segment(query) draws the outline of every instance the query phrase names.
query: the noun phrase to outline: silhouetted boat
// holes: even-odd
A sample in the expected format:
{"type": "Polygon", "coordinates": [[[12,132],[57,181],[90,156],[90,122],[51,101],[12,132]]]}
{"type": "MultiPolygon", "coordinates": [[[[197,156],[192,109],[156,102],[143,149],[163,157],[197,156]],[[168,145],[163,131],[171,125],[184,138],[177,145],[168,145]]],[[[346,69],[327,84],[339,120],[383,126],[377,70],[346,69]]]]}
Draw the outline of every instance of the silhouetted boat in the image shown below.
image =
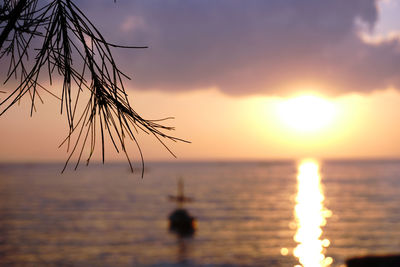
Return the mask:
{"type": "Polygon", "coordinates": [[[177,209],[171,213],[169,217],[169,229],[181,235],[185,236],[194,234],[195,230],[195,218],[188,213],[189,212],[184,209],[177,209]]]}
{"type": "Polygon", "coordinates": [[[169,220],[169,229],[174,232],[182,236],[193,235],[195,231],[196,227],[196,219],[190,215],[188,211],[183,208],[183,202],[190,202],[194,199],[184,196],[183,183],[182,179],[179,179],[178,184],[178,192],[177,196],[168,196],[170,201],[174,201],[178,203],[178,208],[171,213],[168,218],[169,220]]]}

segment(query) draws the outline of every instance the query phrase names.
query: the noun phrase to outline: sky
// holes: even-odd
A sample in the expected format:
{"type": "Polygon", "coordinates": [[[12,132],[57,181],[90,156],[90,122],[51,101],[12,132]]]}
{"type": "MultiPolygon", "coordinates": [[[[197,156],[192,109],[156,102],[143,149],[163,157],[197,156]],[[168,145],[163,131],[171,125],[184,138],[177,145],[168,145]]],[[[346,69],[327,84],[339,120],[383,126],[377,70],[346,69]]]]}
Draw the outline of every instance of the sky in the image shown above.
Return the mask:
{"type": "MultiPolygon", "coordinates": [[[[82,0],[77,3],[110,42],[125,45],[144,45],[150,48],[138,50],[114,49],[113,53],[122,70],[133,79],[124,81],[133,108],[145,118],[153,119],[174,116],[167,124],[176,127],[173,135],[191,141],[191,144],[167,142],[179,160],[263,160],[310,157],[325,158],[400,158],[400,128],[397,123],[400,118],[400,18],[400,0],[336,0],[332,1],[308,0],[269,1],[209,0],[185,0],[97,1],[82,0]]],[[[60,114],[59,101],[49,96],[45,96],[45,104],[39,104],[33,117],[29,117],[29,98],[24,100],[0,117],[0,161],[64,161],[68,155],[65,148],[57,149],[67,132],[66,114],[60,114]]],[[[171,155],[153,138],[139,132],[138,138],[146,160],[172,160],[171,155]]],[[[108,145],[105,160],[124,160],[124,155],[117,155],[108,145]]],[[[132,144],[127,148],[133,158],[137,158],[136,147],[132,144]]],[[[8,91],[13,85],[6,85],[0,90],[8,91]]],[[[100,150],[97,149],[95,160],[100,158],[100,150]]],[[[5,63],[0,68],[5,72],[5,63]]],[[[55,83],[54,92],[58,90],[55,83]]]]}

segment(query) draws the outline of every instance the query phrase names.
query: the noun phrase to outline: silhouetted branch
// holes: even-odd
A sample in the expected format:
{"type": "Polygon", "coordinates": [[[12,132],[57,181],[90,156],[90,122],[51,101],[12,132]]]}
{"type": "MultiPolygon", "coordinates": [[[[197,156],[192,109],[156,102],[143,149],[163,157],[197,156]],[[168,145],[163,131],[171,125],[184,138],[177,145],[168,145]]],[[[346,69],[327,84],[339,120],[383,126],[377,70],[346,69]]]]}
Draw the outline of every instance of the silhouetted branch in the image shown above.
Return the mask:
{"type": "MultiPolygon", "coordinates": [[[[165,145],[163,139],[174,141],[188,142],[164,133],[175,128],[159,124],[160,120],[148,120],[143,118],[133,110],[128,100],[123,83],[123,78],[130,78],[120,71],[112,55],[110,48],[147,48],[143,46],[122,46],[109,43],[79,8],[70,0],[53,0],[39,8],[37,0],[21,0],[15,5],[15,1],[7,0],[0,8],[0,27],[2,31],[0,41],[0,58],[8,56],[10,60],[6,83],[12,77],[20,80],[19,85],[4,99],[0,101],[0,116],[26,95],[30,95],[31,103],[31,116],[34,110],[37,99],[41,100],[39,89],[43,90],[61,101],[61,112],[66,114],[70,132],[60,146],[66,145],[69,156],[63,169],[63,172],[74,154],[78,154],[78,159],[75,168],[79,165],[86,147],[89,152],[86,161],[88,165],[94,152],[98,133],[100,133],[103,164],[105,156],[105,140],[107,135],[117,152],[123,151],[133,172],[133,169],[126,148],[126,137],[134,142],[138,149],[142,164],[144,164],[143,155],[136,136],[139,130],[152,135],[174,156],[173,152],[165,145]],[[63,79],[61,94],[59,95],[46,88],[39,82],[46,75],[52,85],[55,75],[63,79]],[[78,116],[77,109],[80,104],[81,92],[88,90],[90,97],[82,113],[78,116]],[[33,62],[29,62],[29,55],[33,52],[31,48],[33,40],[38,41],[42,42],[36,52],[33,62]]],[[[144,169],[142,165],[142,177],[144,169]]]]}

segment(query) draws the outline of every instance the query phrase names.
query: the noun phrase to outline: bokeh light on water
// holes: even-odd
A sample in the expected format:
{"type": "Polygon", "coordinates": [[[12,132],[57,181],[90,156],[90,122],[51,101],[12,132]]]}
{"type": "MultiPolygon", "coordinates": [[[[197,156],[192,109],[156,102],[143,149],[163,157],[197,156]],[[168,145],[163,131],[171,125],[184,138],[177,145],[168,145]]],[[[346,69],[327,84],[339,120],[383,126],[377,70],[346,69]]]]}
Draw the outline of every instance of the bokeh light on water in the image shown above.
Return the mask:
{"type": "Polygon", "coordinates": [[[311,160],[304,160],[299,164],[297,177],[298,187],[298,192],[296,198],[295,213],[295,217],[297,225],[297,230],[294,239],[298,244],[293,252],[294,256],[298,258],[301,266],[308,267],[323,267],[331,265],[334,260],[330,257],[326,257],[325,252],[330,243],[329,239],[320,239],[323,232],[322,228],[327,224],[327,219],[333,214],[324,207],[324,194],[321,185],[321,176],[319,172],[319,165],[317,161],[311,160]]]}

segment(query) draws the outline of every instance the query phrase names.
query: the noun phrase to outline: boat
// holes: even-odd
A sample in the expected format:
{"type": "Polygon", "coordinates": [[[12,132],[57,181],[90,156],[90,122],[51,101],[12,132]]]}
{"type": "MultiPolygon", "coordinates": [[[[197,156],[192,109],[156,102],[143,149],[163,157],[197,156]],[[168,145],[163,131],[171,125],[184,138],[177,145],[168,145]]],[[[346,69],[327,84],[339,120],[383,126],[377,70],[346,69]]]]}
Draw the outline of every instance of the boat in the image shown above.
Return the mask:
{"type": "Polygon", "coordinates": [[[196,220],[187,210],[182,207],[185,202],[192,202],[194,199],[184,196],[184,189],[183,180],[179,178],[178,183],[178,192],[176,196],[171,196],[173,195],[168,196],[169,200],[176,202],[178,207],[172,212],[170,214],[168,218],[169,222],[169,230],[178,234],[181,236],[189,236],[193,235],[196,229],[196,220]]]}

